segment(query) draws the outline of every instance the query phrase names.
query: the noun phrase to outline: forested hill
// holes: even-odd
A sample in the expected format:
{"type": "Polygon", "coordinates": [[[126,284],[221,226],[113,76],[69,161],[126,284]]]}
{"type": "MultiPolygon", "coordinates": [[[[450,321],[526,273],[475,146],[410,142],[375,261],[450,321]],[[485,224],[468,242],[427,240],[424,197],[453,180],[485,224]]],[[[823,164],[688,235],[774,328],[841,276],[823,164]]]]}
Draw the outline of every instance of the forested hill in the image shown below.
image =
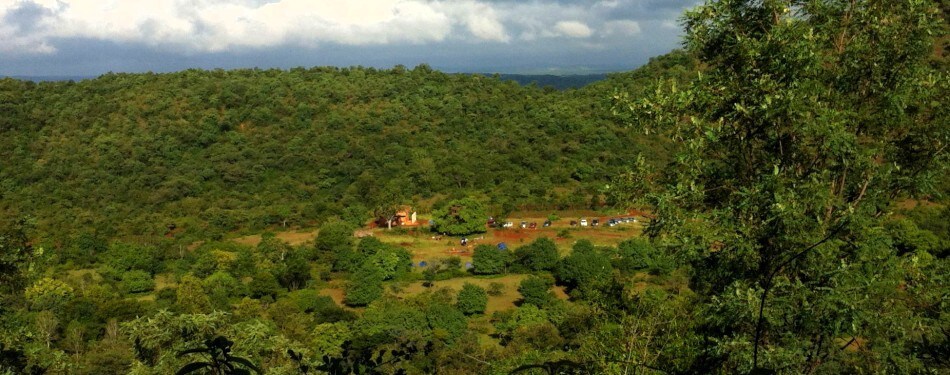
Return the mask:
{"type": "Polygon", "coordinates": [[[496,209],[511,209],[518,205],[541,204],[574,207],[587,205],[605,181],[641,152],[658,158],[665,155],[661,145],[617,124],[610,116],[610,85],[632,84],[617,77],[600,83],[597,90],[552,91],[485,76],[444,74],[422,65],[413,69],[323,68],[280,70],[188,71],[166,74],[111,74],[79,82],[34,82],[0,79],[0,212],[36,217],[40,231],[95,231],[105,234],[162,234],[170,222],[199,236],[238,229],[310,223],[336,214],[354,220],[367,219],[374,207],[395,203],[439,204],[433,197],[485,195],[496,209]]]}
{"type": "Polygon", "coordinates": [[[595,82],[603,80],[607,77],[607,74],[593,74],[571,75],[532,75],[510,74],[500,74],[499,77],[504,80],[511,80],[523,85],[535,85],[542,88],[549,87],[561,90],[576,88],[580,88],[595,82]]]}

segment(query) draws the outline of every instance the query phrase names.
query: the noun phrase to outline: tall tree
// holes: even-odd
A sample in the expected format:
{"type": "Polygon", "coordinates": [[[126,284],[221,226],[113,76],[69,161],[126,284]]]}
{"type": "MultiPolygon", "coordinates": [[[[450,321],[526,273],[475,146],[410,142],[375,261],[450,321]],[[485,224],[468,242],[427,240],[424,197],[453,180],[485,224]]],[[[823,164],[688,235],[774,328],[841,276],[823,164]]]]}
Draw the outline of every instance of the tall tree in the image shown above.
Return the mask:
{"type": "Polygon", "coordinates": [[[474,233],[481,233],[485,232],[485,226],[487,215],[484,205],[476,199],[470,198],[465,198],[452,201],[443,208],[435,211],[434,215],[435,219],[434,230],[451,235],[466,235],[474,233]]]}
{"type": "Polygon", "coordinates": [[[925,369],[927,345],[946,345],[915,338],[941,324],[929,319],[935,305],[915,312],[898,292],[912,265],[900,259],[881,232],[881,221],[894,197],[927,193],[947,166],[950,121],[947,117],[948,77],[945,65],[936,69],[928,60],[933,51],[933,36],[947,30],[937,1],[724,0],[708,2],[685,15],[686,46],[707,68],[685,90],[674,86],[636,102],[621,102],[645,130],[663,132],[682,145],[672,163],[663,171],[660,191],[648,196],[657,216],[646,232],[692,265],[691,287],[702,295],[707,318],[703,328],[710,347],[696,360],[700,369],[718,367],[727,372],[769,369],[803,374],[823,367],[847,372],[925,369]],[[904,306],[879,313],[881,305],[904,306]]]}

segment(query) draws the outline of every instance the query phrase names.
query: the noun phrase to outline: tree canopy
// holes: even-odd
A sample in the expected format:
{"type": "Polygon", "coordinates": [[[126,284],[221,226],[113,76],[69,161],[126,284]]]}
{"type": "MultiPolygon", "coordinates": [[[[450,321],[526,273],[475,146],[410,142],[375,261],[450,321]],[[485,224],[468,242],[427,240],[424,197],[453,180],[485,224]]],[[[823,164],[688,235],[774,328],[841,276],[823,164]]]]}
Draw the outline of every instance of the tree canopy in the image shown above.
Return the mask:
{"type": "Polygon", "coordinates": [[[916,338],[942,324],[928,311],[897,308],[879,315],[880,304],[900,303],[897,291],[910,275],[908,258],[898,256],[882,237],[881,226],[895,196],[927,196],[946,171],[950,135],[945,100],[948,91],[946,65],[935,70],[931,60],[935,36],[946,29],[936,2],[808,1],[722,1],[710,1],[684,15],[686,48],[708,68],[688,87],[669,86],[656,94],[623,104],[641,130],[667,134],[680,145],[671,163],[657,173],[658,189],[645,197],[658,217],[646,232],[693,267],[689,286],[703,297],[705,321],[699,328],[713,339],[697,360],[716,366],[724,371],[811,371],[817,366],[859,369],[884,359],[884,368],[928,368],[927,342],[899,343],[892,338],[914,331],[916,338]],[[864,340],[880,342],[878,349],[849,352],[841,348],[864,340]]]}

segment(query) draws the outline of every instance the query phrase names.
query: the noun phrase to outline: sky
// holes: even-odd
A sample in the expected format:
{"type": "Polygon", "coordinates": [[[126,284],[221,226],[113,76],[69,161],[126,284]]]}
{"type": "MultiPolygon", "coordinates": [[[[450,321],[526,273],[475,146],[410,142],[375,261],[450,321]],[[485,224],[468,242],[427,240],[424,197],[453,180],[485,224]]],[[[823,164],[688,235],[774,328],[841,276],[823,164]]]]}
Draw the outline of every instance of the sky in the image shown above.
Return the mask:
{"type": "Polygon", "coordinates": [[[322,66],[367,66],[387,68],[400,64],[410,68],[422,64],[447,72],[467,72],[541,74],[578,74],[628,70],[679,46],[682,29],[677,20],[684,10],[697,4],[698,0],[369,0],[0,0],[0,75],[23,76],[91,76],[111,72],[166,72],[194,68],[282,68],[322,66]]]}

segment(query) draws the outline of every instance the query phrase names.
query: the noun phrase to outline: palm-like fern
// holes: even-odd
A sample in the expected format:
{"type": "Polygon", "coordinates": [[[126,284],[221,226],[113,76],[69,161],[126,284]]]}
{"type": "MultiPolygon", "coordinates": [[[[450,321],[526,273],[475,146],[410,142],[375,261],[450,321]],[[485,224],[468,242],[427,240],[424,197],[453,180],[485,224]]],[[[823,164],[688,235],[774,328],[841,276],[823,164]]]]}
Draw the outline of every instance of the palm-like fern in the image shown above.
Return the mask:
{"type": "Polygon", "coordinates": [[[183,375],[195,373],[203,370],[204,373],[219,375],[251,375],[251,370],[259,374],[262,372],[247,359],[230,355],[233,342],[222,336],[209,340],[205,340],[204,347],[186,350],[179,353],[177,357],[181,357],[192,354],[203,354],[209,359],[206,361],[197,361],[187,364],[177,371],[175,375],[183,375]]]}

